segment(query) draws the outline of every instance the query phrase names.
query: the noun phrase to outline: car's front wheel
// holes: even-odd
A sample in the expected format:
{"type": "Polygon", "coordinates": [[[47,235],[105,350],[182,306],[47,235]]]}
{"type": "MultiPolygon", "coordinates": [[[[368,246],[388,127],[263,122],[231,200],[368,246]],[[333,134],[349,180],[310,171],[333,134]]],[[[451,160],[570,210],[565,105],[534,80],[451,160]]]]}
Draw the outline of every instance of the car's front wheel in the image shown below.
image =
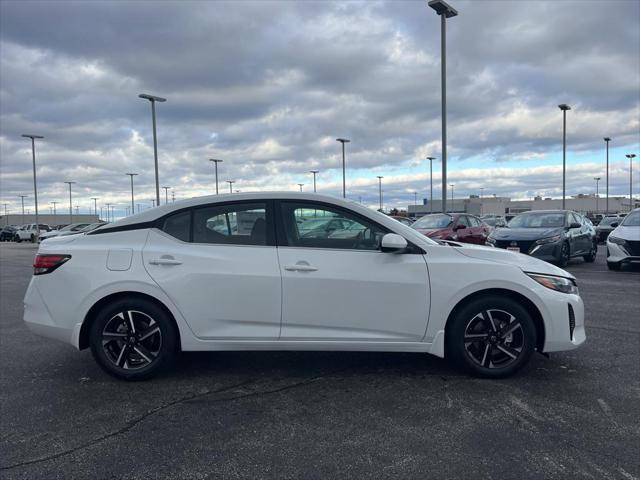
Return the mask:
{"type": "Polygon", "coordinates": [[[144,380],[156,375],[167,368],[171,363],[176,352],[177,336],[173,322],[166,312],[152,301],[140,298],[130,300],[121,298],[100,311],[90,328],[90,344],[94,358],[105,371],[116,377],[127,380],[144,380]]]}
{"type": "Polygon", "coordinates": [[[537,338],[534,322],[527,310],[517,302],[508,298],[488,296],[473,300],[458,310],[447,326],[445,338],[446,344],[446,355],[458,365],[473,374],[481,377],[498,378],[512,375],[527,363],[535,349],[537,338]]]}
{"type": "Polygon", "coordinates": [[[563,268],[567,266],[569,264],[570,260],[570,248],[568,242],[563,242],[560,252],[560,256],[558,260],[558,266],[562,267],[563,268]]]}

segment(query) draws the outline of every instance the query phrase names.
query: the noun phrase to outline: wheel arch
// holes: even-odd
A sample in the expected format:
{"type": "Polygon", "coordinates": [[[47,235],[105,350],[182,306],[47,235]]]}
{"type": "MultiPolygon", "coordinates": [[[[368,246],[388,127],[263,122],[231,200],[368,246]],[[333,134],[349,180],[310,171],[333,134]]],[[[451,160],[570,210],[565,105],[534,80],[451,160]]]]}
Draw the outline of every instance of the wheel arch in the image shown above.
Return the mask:
{"type": "Polygon", "coordinates": [[[483,297],[492,295],[510,298],[523,306],[532,317],[536,331],[536,350],[542,353],[545,342],[545,337],[546,333],[542,314],[534,302],[521,293],[512,290],[501,288],[490,288],[479,290],[472,293],[459,300],[447,318],[445,326],[445,339],[452,323],[451,320],[456,317],[457,312],[470,302],[483,297]]]}
{"type": "Polygon", "coordinates": [[[181,347],[181,336],[179,327],[175,318],[171,311],[163,302],[152,296],[144,293],[133,291],[123,291],[110,294],[102,298],[92,305],[84,317],[80,330],[78,342],[78,348],[81,350],[88,348],[90,344],[89,334],[91,325],[98,313],[103,307],[112,302],[124,298],[130,299],[135,298],[145,299],[154,303],[166,313],[170,319],[173,325],[174,331],[176,335],[176,345],[179,350],[181,347]]]}

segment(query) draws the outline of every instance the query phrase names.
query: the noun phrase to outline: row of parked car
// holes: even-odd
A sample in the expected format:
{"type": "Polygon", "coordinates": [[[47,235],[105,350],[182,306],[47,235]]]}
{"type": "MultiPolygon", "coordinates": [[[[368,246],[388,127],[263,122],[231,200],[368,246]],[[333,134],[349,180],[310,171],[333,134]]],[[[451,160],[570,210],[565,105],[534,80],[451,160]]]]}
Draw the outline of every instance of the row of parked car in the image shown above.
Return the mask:
{"type": "Polygon", "coordinates": [[[530,255],[563,267],[567,265],[572,258],[581,257],[587,262],[595,262],[599,242],[607,242],[607,266],[613,270],[619,270],[622,264],[640,262],[640,208],[627,215],[602,216],[596,228],[591,219],[576,212],[567,210],[550,210],[525,212],[508,218],[492,215],[477,217],[466,213],[434,214],[423,216],[411,224],[412,228],[435,240],[467,243],[492,246],[530,255]]]}
{"type": "Polygon", "coordinates": [[[54,227],[47,224],[39,224],[39,237],[38,234],[38,225],[34,224],[28,224],[20,226],[12,225],[5,226],[0,232],[0,241],[10,241],[19,242],[28,241],[33,243],[40,242],[53,237],[71,235],[81,233],[86,233],[106,224],[106,222],[98,222],[94,223],[76,223],[54,227]]]}

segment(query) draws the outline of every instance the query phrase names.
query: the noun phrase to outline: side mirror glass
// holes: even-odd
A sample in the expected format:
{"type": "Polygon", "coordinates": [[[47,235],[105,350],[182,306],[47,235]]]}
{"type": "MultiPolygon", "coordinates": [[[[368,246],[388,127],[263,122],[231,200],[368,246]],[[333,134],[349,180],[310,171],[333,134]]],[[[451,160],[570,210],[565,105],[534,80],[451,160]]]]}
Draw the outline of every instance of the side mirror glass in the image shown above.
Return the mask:
{"type": "Polygon", "coordinates": [[[614,222],[609,225],[613,228],[616,228],[619,224],[618,222],[614,222]]]}
{"type": "Polygon", "coordinates": [[[581,228],[581,224],[576,222],[572,222],[571,224],[570,222],[569,228],[572,229],[577,228],[581,228]]]}
{"type": "Polygon", "coordinates": [[[389,233],[384,235],[381,241],[381,251],[389,253],[400,253],[405,250],[409,246],[405,238],[397,234],[389,233]]]}

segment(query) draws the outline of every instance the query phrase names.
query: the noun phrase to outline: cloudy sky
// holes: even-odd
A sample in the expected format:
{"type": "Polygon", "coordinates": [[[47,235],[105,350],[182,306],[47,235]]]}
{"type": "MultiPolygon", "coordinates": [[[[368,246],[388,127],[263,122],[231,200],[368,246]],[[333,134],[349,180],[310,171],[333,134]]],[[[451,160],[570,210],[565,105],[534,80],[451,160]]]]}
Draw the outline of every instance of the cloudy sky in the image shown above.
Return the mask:
{"type": "MultiPolygon", "coordinates": [[[[157,110],[161,185],[172,186],[176,200],[215,191],[212,158],[221,158],[220,181],[235,179],[234,188],[243,191],[312,188],[311,169],[319,169],[318,192],[341,194],[341,153],[335,137],[347,137],[347,196],[376,207],[378,199],[377,175],[384,175],[385,207],[402,206],[427,196],[429,181],[427,154],[440,158],[440,23],[425,1],[310,1],[88,2],[0,0],[0,203],[18,213],[20,194],[29,195],[25,203],[32,208],[33,194],[30,143],[19,134],[34,133],[47,137],[37,144],[40,209],[47,214],[51,201],[67,202],[66,180],[75,180],[75,203],[86,213],[93,197],[100,197],[99,204],[116,203],[122,212],[129,201],[129,172],[136,172],[136,203],[150,206],[154,191],[150,103],[136,97],[143,91],[168,98],[157,110]]],[[[610,194],[628,195],[629,165],[625,153],[640,153],[640,4],[637,0],[529,1],[451,0],[461,14],[448,22],[449,177],[457,197],[480,193],[525,198],[538,194],[556,197],[561,194],[562,116],[556,105],[568,102],[568,191],[570,195],[595,192],[594,176],[604,176],[604,136],[611,136],[610,194]]],[[[440,162],[434,162],[434,197],[439,197],[440,162]]]]}

